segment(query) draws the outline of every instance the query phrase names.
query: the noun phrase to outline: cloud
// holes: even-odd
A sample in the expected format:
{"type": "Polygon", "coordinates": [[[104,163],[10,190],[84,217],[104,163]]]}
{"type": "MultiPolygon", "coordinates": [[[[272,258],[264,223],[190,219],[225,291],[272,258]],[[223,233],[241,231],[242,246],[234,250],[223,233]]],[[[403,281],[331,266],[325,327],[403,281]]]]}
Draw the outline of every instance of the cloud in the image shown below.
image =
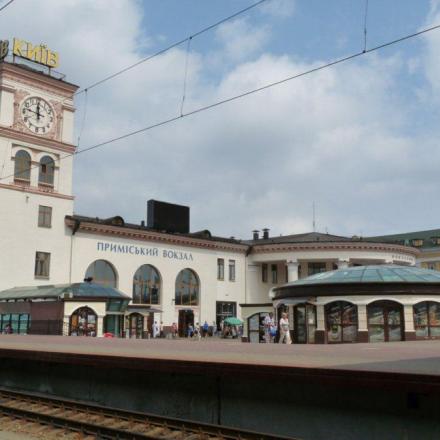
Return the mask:
{"type": "Polygon", "coordinates": [[[266,14],[276,17],[280,17],[284,18],[292,16],[294,12],[295,8],[295,0],[269,0],[261,6],[261,10],[266,14]]]}
{"type": "Polygon", "coordinates": [[[247,18],[239,18],[221,25],[216,31],[216,36],[224,48],[225,54],[234,61],[238,61],[250,57],[259,51],[268,43],[270,36],[270,27],[266,25],[260,26],[251,25],[247,18]]]}
{"type": "MultiPolygon", "coordinates": [[[[316,202],[319,228],[337,234],[382,233],[421,228],[424,218],[439,218],[430,202],[438,185],[437,163],[440,157],[435,141],[439,134],[435,124],[415,134],[409,132],[419,108],[401,90],[400,75],[409,68],[403,56],[377,53],[308,76],[129,138],[75,157],[76,213],[105,217],[120,214],[128,221],[139,221],[145,218],[146,201],[151,198],[191,205],[192,230],[208,228],[215,234],[248,238],[254,228],[269,227],[275,235],[303,232],[311,229],[311,205],[316,202]]],[[[93,2],[78,0],[40,0],[37,12],[46,19],[43,27],[33,25],[38,17],[28,14],[26,2],[15,2],[0,17],[2,36],[13,36],[19,23],[23,38],[36,42],[43,41],[60,52],[62,69],[69,80],[85,86],[122,67],[142,59],[150,42],[157,39],[143,24],[143,3],[139,1],[102,0],[93,2]]],[[[222,46],[201,53],[195,44],[190,54],[185,112],[315,67],[326,60],[305,61],[299,56],[272,55],[267,44],[273,22],[268,22],[268,28],[255,28],[244,18],[223,26],[216,34],[222,46]],[[222,57],[229,56],[230,66],[215,77],[205,68],[212,56],[222,57]]],[[[89,92],[86,123],[81,142],[84,147],[180,114],[186,48],[177,48],[89,92]]],[[[440,40],[426,40],[427,52],[418,65],[419,71],[427,68],[434,88],[437,67],[435,56],[440,40]]],[[[77,99],[77,123],[81,118],[85,99],[83,95],[77,99]]]]}

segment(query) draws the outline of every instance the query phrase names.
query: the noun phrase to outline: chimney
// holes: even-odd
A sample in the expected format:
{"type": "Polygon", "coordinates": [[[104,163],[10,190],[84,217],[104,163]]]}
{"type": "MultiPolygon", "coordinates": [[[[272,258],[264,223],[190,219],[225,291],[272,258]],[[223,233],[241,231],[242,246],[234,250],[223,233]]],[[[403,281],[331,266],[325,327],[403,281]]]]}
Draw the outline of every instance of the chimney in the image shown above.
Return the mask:
{"type": "Polygon", "coordinates": [[[262,229],[263,233],[263,239],[268,239],[269,237],[269,230],[271,229],[265,228],[262,229]]]}
{"type": "Polygon", "coordinates": [[[252,231],[253,233],[253,240],[258,240],[259,238],[259,231],[257,230],[252,231]]]}

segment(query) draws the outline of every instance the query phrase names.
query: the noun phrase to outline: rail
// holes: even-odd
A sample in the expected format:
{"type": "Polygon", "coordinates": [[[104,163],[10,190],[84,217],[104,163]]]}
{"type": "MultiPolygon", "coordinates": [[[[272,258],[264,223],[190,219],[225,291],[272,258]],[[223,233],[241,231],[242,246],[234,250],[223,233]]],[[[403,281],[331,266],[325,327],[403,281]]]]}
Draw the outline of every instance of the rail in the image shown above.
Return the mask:
{"type": "Polygon", "coordinates": [[[64,430],[102,440],[107,439],[133,440],[150,439],[179,440],[227,440],[231,439],[250,440],[257,440],[294,439],[277,435],[260,433],[222,426],[159,416],[147,413],[135,412],[67,399],[50,397],[35,393],[27,393],[0,388],[0,415],[16,419],[23,419],[27,421],[53,427],[56,430],[64,430]]]}

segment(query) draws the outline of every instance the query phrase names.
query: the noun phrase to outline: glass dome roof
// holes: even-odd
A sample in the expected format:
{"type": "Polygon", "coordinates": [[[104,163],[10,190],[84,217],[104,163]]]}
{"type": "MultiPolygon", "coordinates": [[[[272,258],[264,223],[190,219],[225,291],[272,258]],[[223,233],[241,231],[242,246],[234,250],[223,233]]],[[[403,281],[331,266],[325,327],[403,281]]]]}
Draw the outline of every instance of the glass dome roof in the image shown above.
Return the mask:
{"type": "Polygon", "coordinates": [[[440,271],[429,270],[411,266],[387,265],[375,265],[371,266],[360,266],[320,273],[308,277],[288,284],[292,286],[341,283],[440,283],[440,271]]]}

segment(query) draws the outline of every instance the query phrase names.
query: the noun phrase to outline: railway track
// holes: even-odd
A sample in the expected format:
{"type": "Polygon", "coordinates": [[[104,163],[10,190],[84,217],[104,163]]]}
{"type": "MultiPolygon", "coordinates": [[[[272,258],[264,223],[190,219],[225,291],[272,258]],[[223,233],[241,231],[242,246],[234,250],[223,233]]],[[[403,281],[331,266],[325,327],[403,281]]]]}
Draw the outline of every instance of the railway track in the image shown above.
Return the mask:
{"type": "Polygon", "coordinates": [[[0,388],[0,426],[5,427],[9,423],[12,427],[18,424],[18,431],[21,423],[30,435],[34,434],[42,438],[98,439],[103,440],[109,439],[130,440],[152,439],[175,440],[227,440],[231,439],[250,440],[266,440],[285,439],[289,438],[226,427],[158,416],[144,413],[133,412],[65,399],[48,397],[39,394],[19,392],[0,388]]]}

